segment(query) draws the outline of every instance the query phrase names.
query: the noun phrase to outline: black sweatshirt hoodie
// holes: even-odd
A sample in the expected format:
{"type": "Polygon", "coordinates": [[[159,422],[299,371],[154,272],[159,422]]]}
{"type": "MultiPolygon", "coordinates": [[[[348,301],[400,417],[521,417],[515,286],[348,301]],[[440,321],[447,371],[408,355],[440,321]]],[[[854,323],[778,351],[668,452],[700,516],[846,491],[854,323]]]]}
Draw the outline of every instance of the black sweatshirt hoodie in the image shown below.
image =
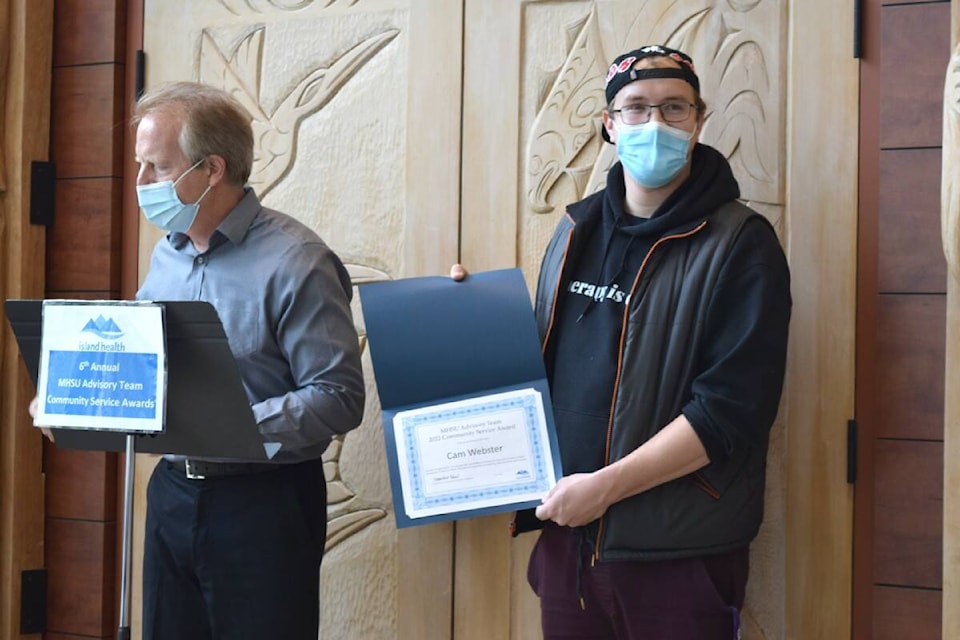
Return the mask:
{"type": "MultiPolygon", "coordinates": [[[[634,217],[624,211],[625,187],[622,166],[618,163],[609,171],[606,189],[568,208],[580,235],[573,262],[567,266],[562,280],[554,331],[546,356],[564,475],[594,471],[603,466],[607,431],[625,303],[634,278],[654,243],[666,233],[693,226],[739,196],[739,187],[725,158],[713,148],[699,143],[694,150],[690,177],[671,194],[648,219],[634,217]],[[602,214],[598,221],[594,201],[602,197],[602,214]]],[[[767,437],[765,433],[739,433],[716,420],[701,400],[695,399],[684,410],[713,462],[724,457],[739,444],[767,437]]],[[[770,227],[760,219],[748,222],[743,231],[747,247],[770,245],[760,236],[772,233],[770,227]]],[[[722,376],[753,375],[746,369],[727,368],[722,376]]],[[[731,266],[731,274],[751,268],[746,264],[731,266]]],[[[752,301],[745,299],[737,304],[749,305],[752,301]]],[[[783,258],[771,257],[779,266],[783,258]]],[[[738,313],[732,304],[729,313],[738,313]]]]}

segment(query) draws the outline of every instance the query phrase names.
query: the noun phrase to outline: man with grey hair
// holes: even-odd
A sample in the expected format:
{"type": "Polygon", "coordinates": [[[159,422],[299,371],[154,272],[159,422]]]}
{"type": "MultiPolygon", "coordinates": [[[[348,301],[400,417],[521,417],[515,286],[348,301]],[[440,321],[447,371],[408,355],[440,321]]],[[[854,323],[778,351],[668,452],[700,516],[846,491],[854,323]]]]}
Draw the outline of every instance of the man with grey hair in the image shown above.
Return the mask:
{"type": "Polygon", "coordinates": [[[145,535],[143,637],[148,640],[199,640],[252,638],[317,639],[319,622],[319,571],[326,539],[326,487],[321,456],[331,439],[359,425],[365,403],[359,344],[350,309],[351,281],[340,260],[313,231],[289,216],[263,206],[247,183],[253,163],[253,138],[249,113],[225,92],[199,83],[179,82],[161,86],[141,97],[135,110],[138,201],[147,220],[169,233],[154,248],[149,271],[137,297],[144,300],[202,300],[210,302],[220,315],[263,440],[280,448],[269,461],[191,460],[169,455],[159,462],[149,482],[145,535]]]}

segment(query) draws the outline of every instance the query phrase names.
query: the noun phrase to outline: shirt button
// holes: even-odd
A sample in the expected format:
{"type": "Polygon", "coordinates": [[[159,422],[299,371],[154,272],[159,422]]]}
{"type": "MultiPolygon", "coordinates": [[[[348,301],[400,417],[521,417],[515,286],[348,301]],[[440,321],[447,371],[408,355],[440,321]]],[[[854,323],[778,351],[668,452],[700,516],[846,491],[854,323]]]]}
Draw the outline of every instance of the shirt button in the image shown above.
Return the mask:
{"type": "Polygon", "coordinates": [[[202,256],[200,256],[196,258],[196,263],[201,265],[205,263],[205,258],[202,256]]]}

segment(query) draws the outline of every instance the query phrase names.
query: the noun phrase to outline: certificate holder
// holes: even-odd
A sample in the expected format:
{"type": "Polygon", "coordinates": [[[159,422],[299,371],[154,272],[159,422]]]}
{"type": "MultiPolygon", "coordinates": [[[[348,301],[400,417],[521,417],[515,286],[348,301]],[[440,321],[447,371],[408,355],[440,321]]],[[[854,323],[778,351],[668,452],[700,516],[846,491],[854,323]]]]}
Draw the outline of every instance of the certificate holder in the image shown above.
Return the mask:
{"type": "Polygon", "coordinates": [[[360,295],[369,346],[383,414],[384,435],[397,527],[405,527],[534,507],[562,475],[548,386],[536,326],[525,282],[519,268],[470,274],[462,283],[446,277],[415,278],[362,285],[360,295]]]}

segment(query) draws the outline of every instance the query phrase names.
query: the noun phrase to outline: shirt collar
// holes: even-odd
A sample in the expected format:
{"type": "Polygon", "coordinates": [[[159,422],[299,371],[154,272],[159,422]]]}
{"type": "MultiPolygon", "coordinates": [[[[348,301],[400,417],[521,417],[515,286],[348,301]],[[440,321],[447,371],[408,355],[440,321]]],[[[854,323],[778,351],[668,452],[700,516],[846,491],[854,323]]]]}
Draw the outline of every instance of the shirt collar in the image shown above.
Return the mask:
{"type": "Polygon", "coordinates": [[[224,219],[217,228],[217,232],[223,235],[234,244],[238,245],[242,243],[255,218],[262,208],[258,198],[250,186],[244,188],[245,195],[235,207],[224,219]]]}
{"type": "MultiPolygon", "coordinates": [[[[247,186],[244,190],[244,195],[240,201],[221,222],[211,238],[210,245],[211,249],[228,240],[235,245],[241,244],[262,207],[257,196],[251,187],[247,186]]],[[[178,232],[171,232],[168,236],[169,241],[174,248],[179,250],[188,244],[189,238],[186,234],[178,232]]]]}

